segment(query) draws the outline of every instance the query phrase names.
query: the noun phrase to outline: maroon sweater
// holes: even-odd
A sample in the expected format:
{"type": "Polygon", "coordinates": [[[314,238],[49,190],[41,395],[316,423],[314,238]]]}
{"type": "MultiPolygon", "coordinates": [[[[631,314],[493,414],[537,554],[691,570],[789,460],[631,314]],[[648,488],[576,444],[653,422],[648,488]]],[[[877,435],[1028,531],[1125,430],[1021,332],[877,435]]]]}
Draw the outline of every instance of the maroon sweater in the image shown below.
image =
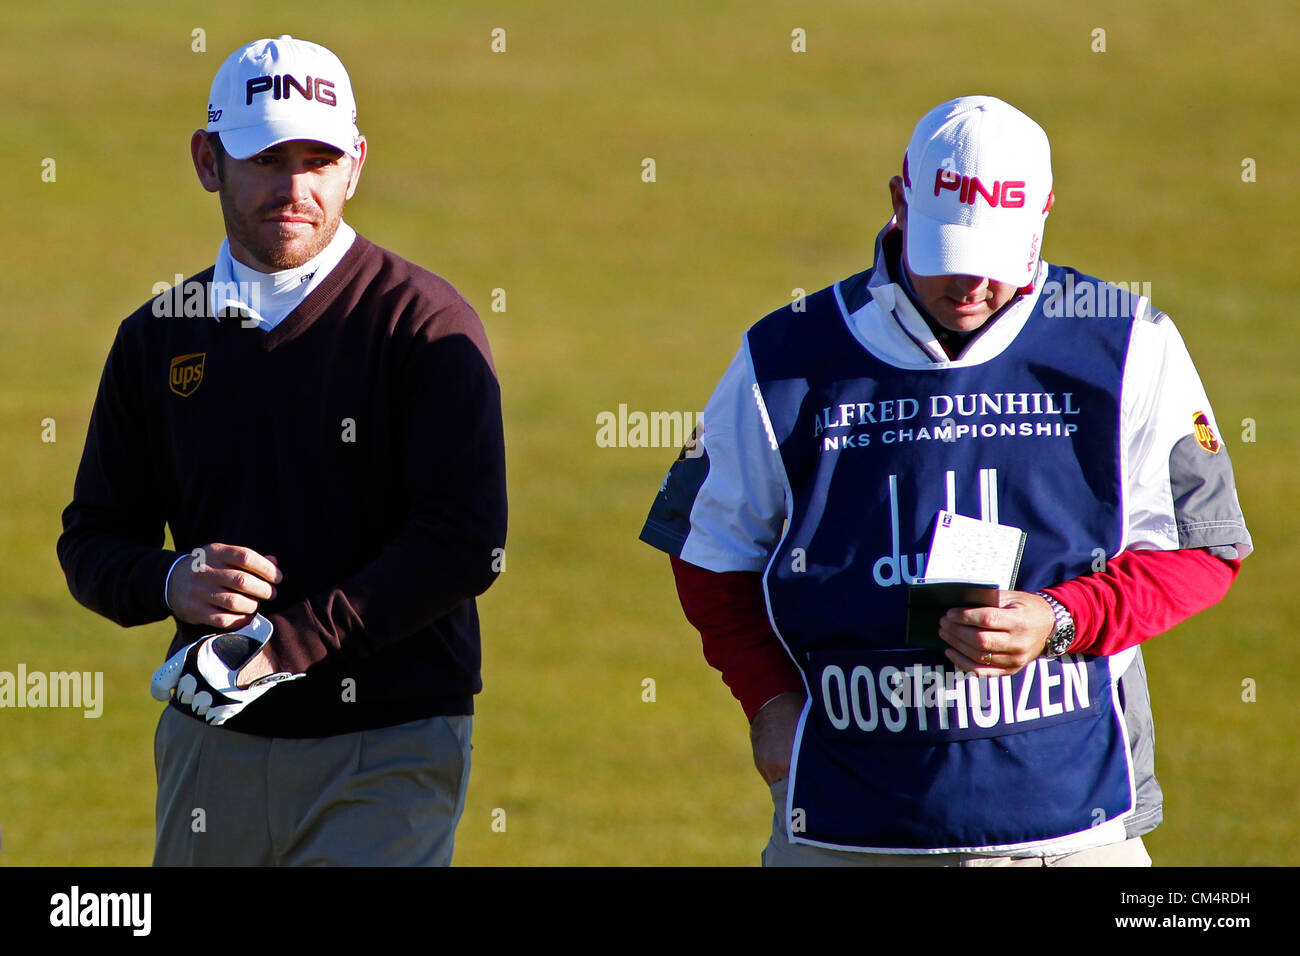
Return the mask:
{"type": "MultiPolygon", "coordinates": [[[[483,327],[470,305],[446,281],[358,236],[343,260],[272,332],[243,327],[237,317],[158,317],[152,300],[122,322],[104,370],[58,552],[71,592],[82,604],[126,627],[167,618],[163,581],[178,555],[216,541],[275,555],[285,578],[260,610],[275,626],[270,648],[275,668],[307,674],[266,694],[228,724],[232,729],[268,736],[325,736],[439,715],[472,713],[472,695],[481,690],[479,628],[474,598],[492,583],[501,564],[506,532],[505,464],[499,387],[483,327]],[[179,551],[163,550],[165,522],[179,551]]],[[[168,655],[211,629],[180,623],[168,655]]],[[[209,283],[212,268],[185,283],[209,283]]]]}

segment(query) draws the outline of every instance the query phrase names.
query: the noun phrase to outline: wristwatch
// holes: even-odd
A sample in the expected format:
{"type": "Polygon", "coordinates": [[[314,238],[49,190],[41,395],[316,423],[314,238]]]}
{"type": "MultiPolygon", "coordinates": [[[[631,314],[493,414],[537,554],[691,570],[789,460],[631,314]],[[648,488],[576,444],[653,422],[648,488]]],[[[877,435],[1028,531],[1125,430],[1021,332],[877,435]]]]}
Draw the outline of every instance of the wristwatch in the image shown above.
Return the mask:
{"type": "Polygon", "coordinates": [[[1040,591],[1034,592],[1047,601],[1053,612],[1055,623],[1054,630],[1048,639],[1040,656],[1050,659],[1058,658],[1067,651],[1073,642],[1076,635],[1076,627],[1073,617],[1067,608],[1046,592],[1040,591]]]}

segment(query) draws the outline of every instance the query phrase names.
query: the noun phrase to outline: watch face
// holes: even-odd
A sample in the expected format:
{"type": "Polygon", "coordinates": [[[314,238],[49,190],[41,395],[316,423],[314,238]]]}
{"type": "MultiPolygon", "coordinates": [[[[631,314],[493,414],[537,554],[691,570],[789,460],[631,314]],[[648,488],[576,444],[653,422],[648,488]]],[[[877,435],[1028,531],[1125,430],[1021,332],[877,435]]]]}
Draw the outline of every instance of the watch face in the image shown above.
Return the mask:
{"type": "Polygon", "coordinates": [[[1068,621],[1062,624],[1058,618],[1058,625],[1048,642],[1048,648],[1052,657],[1058,657],[1067,651],[1075,638],[1075,628],[1072,621],[1068,621]]]}
{"type": "Polygon", "coordinates": [[[1076,632],[1074,621],[1068,609],[1053,597],[1045,592],[1036,592],[1047,601],[1053,613],[1054,621],[1054,630],[1045,643],[1043,654],[1048,657],[1055,658],[1066,652],[1073,642],[1076,632]]]}

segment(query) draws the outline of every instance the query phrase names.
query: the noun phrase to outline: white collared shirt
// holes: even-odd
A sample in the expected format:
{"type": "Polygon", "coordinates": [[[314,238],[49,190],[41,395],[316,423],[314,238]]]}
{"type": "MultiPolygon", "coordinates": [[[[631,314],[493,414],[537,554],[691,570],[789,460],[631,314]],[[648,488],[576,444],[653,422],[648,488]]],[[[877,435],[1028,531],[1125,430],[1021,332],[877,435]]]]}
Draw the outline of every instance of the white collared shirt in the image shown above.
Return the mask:
{"type": "Polygon", "coordinates": [[[259,272],[233,258],[228,238],[223,240],[217,256],[214,275],[209,298],[212,315],[219,316],[224,309],[236,309],[246,314],[245,322],[267,331],[273,329],[309,295],[343,258],[355,239],[357,232],[341,220],[332,241],[317,255],[299,267],[270,273],[259,272]]]}

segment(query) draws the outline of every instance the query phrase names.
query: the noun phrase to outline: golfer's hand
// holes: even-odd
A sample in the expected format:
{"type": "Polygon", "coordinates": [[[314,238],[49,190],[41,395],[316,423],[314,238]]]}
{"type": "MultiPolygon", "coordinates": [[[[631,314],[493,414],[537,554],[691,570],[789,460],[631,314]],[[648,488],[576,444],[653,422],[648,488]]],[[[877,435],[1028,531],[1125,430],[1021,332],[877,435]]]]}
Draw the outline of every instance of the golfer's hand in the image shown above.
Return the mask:
{"type": "Polygon", "coordinates": [[[755,765],[768,786],[788,776],[797,724],[804,705],[805,696],[798,692],[787,692],[777,696],[762,707],[753,720],[750,733],[755,765]]]}
{"type": "Polygon", "coordinates": [[[167,603],[178,620],[219,630],[242,627],[251,622],[262,601],[270,600],[276,593],[274,586],[284,579],[274,557],[264,556],[248,548],[217,543],[196,549],[199,553],[176,565],[167,584],[167,603]]]}
{"type": "Polygon", "coordinates": [[[940,619],[939,636],[951,646],[944,653],[957,667],[981,677],[990,677],[1014,674],[1039,656],[1055,628],[1055,618],[1050,606],[1040,595],[1019,591],[998,591],[999,607],[952,608],[940,619]]]}

